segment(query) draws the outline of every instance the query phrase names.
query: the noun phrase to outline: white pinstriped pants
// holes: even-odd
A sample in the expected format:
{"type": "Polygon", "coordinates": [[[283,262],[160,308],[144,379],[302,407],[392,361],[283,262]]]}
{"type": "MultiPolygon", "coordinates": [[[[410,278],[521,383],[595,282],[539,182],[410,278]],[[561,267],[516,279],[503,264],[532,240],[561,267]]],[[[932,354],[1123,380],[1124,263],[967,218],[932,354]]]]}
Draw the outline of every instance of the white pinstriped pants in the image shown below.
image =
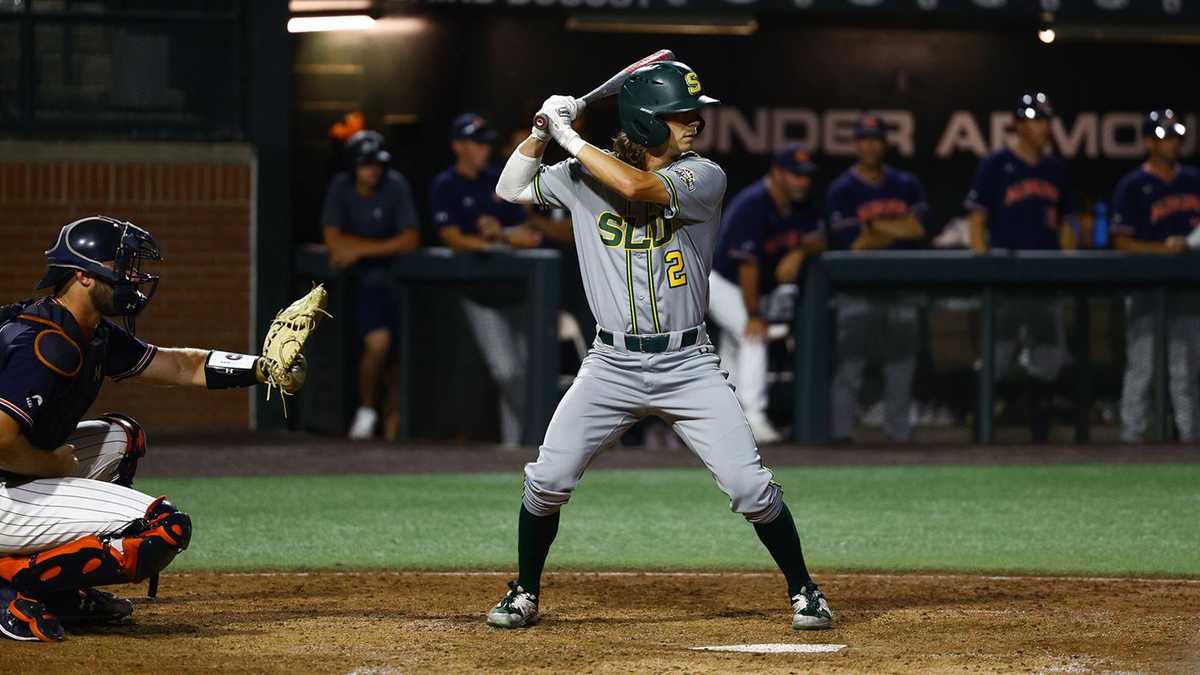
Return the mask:
{"type": "Polygon", "coordinates": [[[124,427],[104,421],[94,420],[80,423],[67,442],[74,445],[79,464],[78,477],[39,479],[26,482],[9,481],[0,485],[0,555],[32,554],[74,541],[89,535],[103,535],[117,531],[143,516],[155,498],[112,483],[116,469],[125,452],[129,439],[124,427]]]}

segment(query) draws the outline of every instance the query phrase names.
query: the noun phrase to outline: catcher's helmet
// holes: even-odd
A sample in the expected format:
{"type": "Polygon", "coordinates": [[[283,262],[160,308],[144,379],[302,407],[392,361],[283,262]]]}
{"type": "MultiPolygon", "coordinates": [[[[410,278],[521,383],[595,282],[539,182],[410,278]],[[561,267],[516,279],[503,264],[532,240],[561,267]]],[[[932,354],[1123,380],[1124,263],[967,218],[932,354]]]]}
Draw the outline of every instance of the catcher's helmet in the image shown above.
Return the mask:
{"type": "Polygon", "coordinates": [[[149,232],[130,223],[106,216],[97,215],[80,219],[63,226],[49,249],[45,251],[48,269],[36,288],[41,289],[55,286],[71,277],[75,270],[81,270],[113,285],[113,302],[118,314],[125,317],[126,326],[132,333],[134,317],[151,301],[160,277],[140,271],[143,260],[161,261],[159,247],[149,232]],[[105,266],[106,261],[113,263],[112,268],[105,266]]]}
{"type": "Polygon", "coordinates": [[[1054,118],[1055,114],[1047,96],[1041,92],[1025,93],[1020,97],[1015,108],[1016,122],[1027,120],[1054,118]]]}
{"type": "Polygon", "coordinates": [[[1172,109],[1162,109],[1149,112],[1143,122],[1143,132],[1144,138],[1161,140],[1174,137],[1184,137],[1186,133],[1186,128],[1179,116],[1172,109]]]}
{"type": "Polygon", "coordinates": [[[701,84],[694,70],[685,64],[677,61],[662,61],[645,66],[635,71],[622,85],[618,98],[618,112],[622,130],[637,144],[647,147],[656,147],[667,141],[670,133],[667,125],[660,115],[693,111],[708,105],[719,104],[718,100],[702,94],[701,84]]]}
{"type": "Polygon", "coordinates": [[[360,165],[369,163],[386,164],[390,162],[392,158],[391,154],[386,148],[384,137],[379,132],[364,129],[355,133],[345,143],[345,156],[347,160],[348,168],[352,171],[360,165]]]}

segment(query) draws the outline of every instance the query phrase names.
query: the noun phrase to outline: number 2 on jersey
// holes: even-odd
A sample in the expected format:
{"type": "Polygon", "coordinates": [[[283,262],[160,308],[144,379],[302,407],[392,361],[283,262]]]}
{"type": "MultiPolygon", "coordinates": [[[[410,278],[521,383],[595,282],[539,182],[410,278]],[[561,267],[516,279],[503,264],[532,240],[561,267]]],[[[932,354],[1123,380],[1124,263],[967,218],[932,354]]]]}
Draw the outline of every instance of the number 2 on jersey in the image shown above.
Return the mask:
{"type": "Polygon", "coordinates": [[[681,251],[677,250],[672,250],[665,254],[664,259],[668,264],[667,268],[668,284],[671,289],[687,284],[687,274],[683,271],[684,261],[681,251]]]}

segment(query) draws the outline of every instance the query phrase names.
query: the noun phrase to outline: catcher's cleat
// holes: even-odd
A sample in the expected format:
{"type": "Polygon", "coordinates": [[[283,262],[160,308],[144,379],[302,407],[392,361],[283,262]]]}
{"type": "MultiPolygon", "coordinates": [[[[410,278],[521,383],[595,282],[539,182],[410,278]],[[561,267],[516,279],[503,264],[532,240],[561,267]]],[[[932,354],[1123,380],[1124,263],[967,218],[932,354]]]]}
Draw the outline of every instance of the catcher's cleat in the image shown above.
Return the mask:
{"type": "Polygon", "coordinates": [[[21,594],[15,594],[0,614],[0,634],[11,639],[21,641],[60,641],[64,639],[64,631],[57,617],[50,613],[42,603],[21,594]]]}
{"type": "Polygon", "coordinates": [[[118,622],[131,616],[134,608],[130,600],[118,597],[111,593],[92,588],[60,592],[47,597],[45,604],[47,610],[56,615],[62,624],[108,623],[118,622]]]}
{"type": "Polygon", "coordinates": [[[507,584],[510,590],[500,602],[490,610],[487,616],[487,624],[494,627],[505,628],[516,628],[532,626],[539,621],[538,600],[537,596],[527,592],[515,581],[511,581],[507,584]]]}
{"type": "Polygon", "coordinates": [[[800,593],[791,598],[793,613],[792,628],[798,630],[823,629],[831,628],[833,617],[824,594],[815,587],[803,587],[800,593]]]}

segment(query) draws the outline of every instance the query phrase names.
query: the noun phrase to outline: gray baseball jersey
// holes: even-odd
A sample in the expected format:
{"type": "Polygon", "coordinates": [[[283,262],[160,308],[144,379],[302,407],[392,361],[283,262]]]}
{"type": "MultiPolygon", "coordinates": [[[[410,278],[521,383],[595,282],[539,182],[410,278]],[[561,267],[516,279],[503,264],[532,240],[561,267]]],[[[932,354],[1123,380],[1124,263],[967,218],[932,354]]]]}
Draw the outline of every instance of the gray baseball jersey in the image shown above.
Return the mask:
{"type": "Polygon", "coordinates": [[[642,202],[630,202],[602,184],[574,159],[542,167],[533,182],[535,200],[541,205],[567,208],[571,213],[582,276],[589,305],[601,328],[631,334],[647,334],[680,331],[702,323],[708,304],[708,278],[721,216],[726,183],[725,172],[715,163],[691,151],[657,172],[671,196],[671,205],[664,206],[642,202]]]}
{"type": "MultiPolygon", "coordinates": [[[[523,504],[535,516],[553,513],[566,503],[593,456],[618,441],[625,430],[640,418],[654,414],[667,422],[710,470],[720,488],[729,496],[731,508],[756,524],[771,522],[782,510],[782,493],[761,461],[747,421],[704,331],[696,331],[702,337],[688,346],[660,353],[629,352],[618,339],[613,346],[597,340],[553,416],[536,462],[526,465],[523,504]]],[[[534,195],[539,204],[570,209],[583,282],[591,309],[601,327],[625,334],[680,333],[702,324],[708,303],[708,281],[726,184],[725,172],[715,163],[689,152],[658,172],[672,199],[668,206],[630,202],[603,185],[575,159],[540,169],[533,183],[534,195]]]]}

